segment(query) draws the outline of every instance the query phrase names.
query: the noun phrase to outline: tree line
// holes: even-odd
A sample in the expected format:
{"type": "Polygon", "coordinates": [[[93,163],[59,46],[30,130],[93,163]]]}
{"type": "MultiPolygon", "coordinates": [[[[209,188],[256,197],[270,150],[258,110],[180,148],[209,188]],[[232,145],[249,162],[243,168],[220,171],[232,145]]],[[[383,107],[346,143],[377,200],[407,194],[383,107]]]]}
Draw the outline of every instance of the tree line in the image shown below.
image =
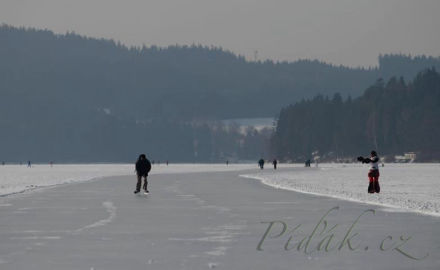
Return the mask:
{"type": "Polygon", "coordinates": [[[309,100],[303,100],[293,105],[283,108],[280,113],[276,130],[271,140],[272,152],[281,159],[301,161],[311,158],[313,152],[318,152],[321,158],[329,160],[344,159],[350,159],[359,155],[364,155],[375,149],[382,155],[391,160],[394,155],[406,152],[416,152],[419,161],[425,161],[440,160],[440,74],[434,68],[419,72],[412,82],[406,83],[403,77],[393,77],[386,82],[380,79],[363,93],[361,97],[343,99],[339,93],[330,98],[321,94],[309,100]]]}

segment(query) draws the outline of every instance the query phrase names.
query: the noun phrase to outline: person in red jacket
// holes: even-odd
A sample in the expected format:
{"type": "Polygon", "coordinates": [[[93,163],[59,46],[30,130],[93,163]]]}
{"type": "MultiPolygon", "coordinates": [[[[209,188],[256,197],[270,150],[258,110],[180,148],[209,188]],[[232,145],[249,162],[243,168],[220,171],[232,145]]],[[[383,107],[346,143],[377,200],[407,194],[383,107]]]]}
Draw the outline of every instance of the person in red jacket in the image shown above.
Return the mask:
{"type": "Polygon", "coordinates": [[[361,156],[357,158],[358,160],[359,161],[363,163],[367,163],[371,164],[370,169],[368,175],[369,180],[368,193],[380,193],[379,176],[380,176],[379,171],[379,167],[378,165],[380,160],[375,150],[371,151],[371,155],[370,158],[365,158],[361,156]]]}

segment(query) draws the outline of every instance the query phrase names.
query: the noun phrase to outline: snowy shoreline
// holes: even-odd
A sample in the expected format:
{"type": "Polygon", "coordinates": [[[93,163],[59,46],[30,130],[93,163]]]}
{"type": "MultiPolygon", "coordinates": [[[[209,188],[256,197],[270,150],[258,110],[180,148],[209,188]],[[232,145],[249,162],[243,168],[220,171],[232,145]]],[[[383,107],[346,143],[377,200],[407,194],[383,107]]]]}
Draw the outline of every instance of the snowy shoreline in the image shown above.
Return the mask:
{"type": "Polygon", "coordinates": [[[440,217],[440,164],[431,163],[429,164],[389,164],[380,168],[381,174],[380,180],[381,188],[381,194],[367,194],[367,187],[368,182],[367,177],[368,166],[357,164],[320,164],[318,168],[300,168],[290,171],[269,171],[265,170],[255,174],[248,174],[240,175],[241,177],[255,179],[266,185],[276,188],[319,196],[331,197],[336,199],[382,206],[388,211],[395,212],[401,211],[418,213],[431,216],[440,217]]]}

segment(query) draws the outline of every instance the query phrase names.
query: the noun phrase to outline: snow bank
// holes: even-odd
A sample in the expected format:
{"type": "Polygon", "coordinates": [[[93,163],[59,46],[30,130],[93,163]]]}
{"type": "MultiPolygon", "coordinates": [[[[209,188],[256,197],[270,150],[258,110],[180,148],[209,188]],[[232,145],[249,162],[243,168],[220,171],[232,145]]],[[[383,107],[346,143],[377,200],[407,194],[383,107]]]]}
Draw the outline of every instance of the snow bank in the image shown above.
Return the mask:
{"type": "Polygon", "coordinates": [[[368,165],[362,165],[320,164],[319,168],[300,168],[287,172],[282,172],[270,170],[264,170],[256,174],[240,175],[244,177],[257,179],[265,184],[277,188],[347,200],[384,206],[389,208],[388,211],[412,211],[435,216],[440,216],[440,164],[386,164],[385,167],[380,167],[380,175],[381,194],[367,194],[368,178],[367,179],[368,165]]]}

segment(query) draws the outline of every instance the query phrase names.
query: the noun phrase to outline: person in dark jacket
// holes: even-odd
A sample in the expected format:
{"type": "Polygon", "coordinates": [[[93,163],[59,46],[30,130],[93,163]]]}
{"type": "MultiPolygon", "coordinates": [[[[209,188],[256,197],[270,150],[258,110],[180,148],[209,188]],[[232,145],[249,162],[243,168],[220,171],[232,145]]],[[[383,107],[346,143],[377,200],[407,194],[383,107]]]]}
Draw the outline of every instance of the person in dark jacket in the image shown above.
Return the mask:
{"type": "Polygon", "coordinates": [[[277,168],[277,163],[278,163],[276,159],[274,159],[272,163],[274,167],[275,171],[277,168]]]}
{"type": "Polygon", "coordinates": [[[311,160],[309,159],[305,161],[305,167],[311,167],[311,160]]]}
{"type": "Polygon", "coordinates": [[[370,169],[368,175],[369,180],[368,193],[380,193],[379,176],[380,176],[379,171],[379,167],[378,165],[380,160],[375,150],[371,151],[371,155],[370,158],[365,158],[361,156],[357,158],[359,162],[366,163],[371,163],[370,169]]]}
{"type": "Polygon", "coordinates": [[[261,158],[258,162],[260,169],[264,169],[264,164],[265,162],[263,158],[261,158]]]}
{"type": "Polygon", "coordinates": [[[141,154],[138,159],[136,163],[137,182],[136,189],[134,192],[135,194],[140,192],[142,182],[142,178],[144,178],[144,183],[143,188],[145,192],[145,193],[149,193],[148,188],[147,189],[148,183],[147,178],[149,173],[151,169],[151,164],[149,160],[147,159],[145,154],[141,154]]]}

